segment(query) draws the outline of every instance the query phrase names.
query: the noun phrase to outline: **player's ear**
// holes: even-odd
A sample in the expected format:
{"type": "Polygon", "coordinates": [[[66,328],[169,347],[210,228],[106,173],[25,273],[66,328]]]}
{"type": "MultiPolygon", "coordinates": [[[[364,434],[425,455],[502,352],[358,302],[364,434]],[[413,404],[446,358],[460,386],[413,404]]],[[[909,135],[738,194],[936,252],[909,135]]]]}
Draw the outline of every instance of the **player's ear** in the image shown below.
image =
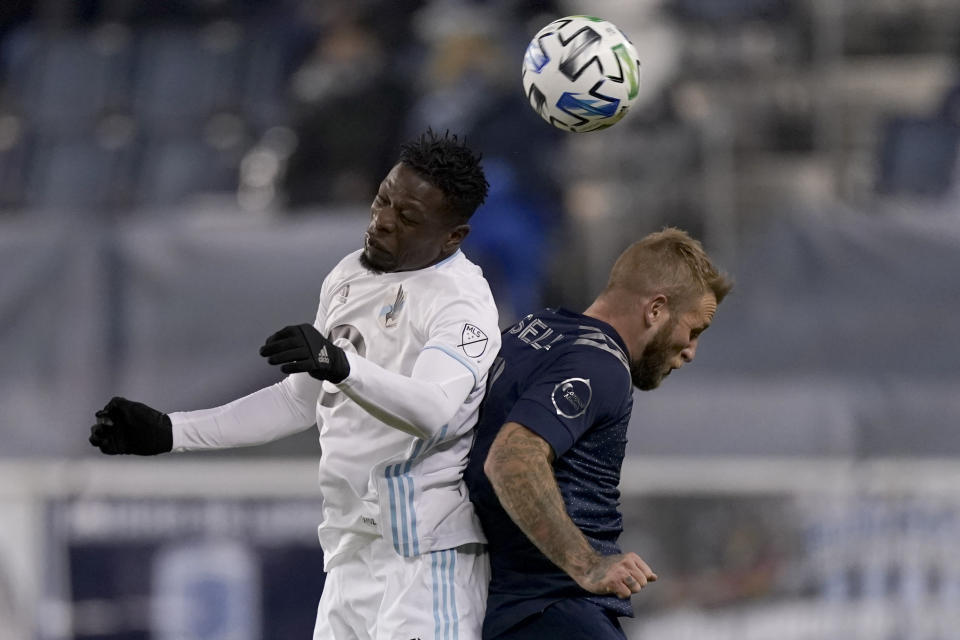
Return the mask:
{"type": "Polygon", "coordinates": [[[644,305],[644,313],[643,313],[645,324],[649,327],[653,327],[658,326],[669,319],[669,309],[667,305],[667,297],[663,294],[657,294],[646,301],[644,305]]]}
{"type": "Polygon", "coordinates": [[[456,226],[451,229],[444,244],[444,250],[451,252],[457,249],[467,236],[471,228],[469,224],[465,223],[456,226]]]}

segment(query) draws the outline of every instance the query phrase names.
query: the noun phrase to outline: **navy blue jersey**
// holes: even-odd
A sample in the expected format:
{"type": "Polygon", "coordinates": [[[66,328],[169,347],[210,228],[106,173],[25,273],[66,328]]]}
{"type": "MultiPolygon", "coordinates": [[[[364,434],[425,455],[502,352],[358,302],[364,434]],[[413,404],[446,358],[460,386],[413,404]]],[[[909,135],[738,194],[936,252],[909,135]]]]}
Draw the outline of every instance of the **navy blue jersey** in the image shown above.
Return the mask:
{"type": "Polygon", "coordinates": [[[632,387],[626,345],[611,326],[597,319],[560,309],[531,314],[503,333],[500,355],[491,368],[488,390],[481,409],[476,438],[464,477],[488,540],[492,572],[483,637],[492,637],[526,617],[565,597],[583,597],[623,615],[633,615],[629,600],[590,594],[544,556],[505,513],[482,467],[492,443],[503,424],[516,421],[545,439],[555,452],[554,473],[568,513],[597,551],[605,555],[621,553],[617,541],[622,529],[618,486],[632,404],[632,387]]]}

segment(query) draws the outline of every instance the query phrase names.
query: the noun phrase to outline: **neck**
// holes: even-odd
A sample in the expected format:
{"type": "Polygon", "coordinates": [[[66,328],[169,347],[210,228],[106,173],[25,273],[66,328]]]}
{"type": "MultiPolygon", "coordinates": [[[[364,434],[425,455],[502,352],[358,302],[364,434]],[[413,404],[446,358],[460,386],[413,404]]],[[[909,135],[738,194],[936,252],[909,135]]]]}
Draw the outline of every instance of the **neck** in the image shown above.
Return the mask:
{"type": "Polygon", "coordinates": [[[432,262],[424,268],[436,265],[446,260],[455,253],[459,250],[459,246],[458,246],[446,252],[442,252],[437,259],[432,262]]]}
{"type": "Polygon", "coordinates": [[[633,358],[634,354],[629,352],[631,346],[631,342],[628,338],[630,329],[629,321],[623,314],[618,312],[601,297],[595,300],[582,314],[604,322],[614,328],[628,348],[628,355],[633,358]]]}

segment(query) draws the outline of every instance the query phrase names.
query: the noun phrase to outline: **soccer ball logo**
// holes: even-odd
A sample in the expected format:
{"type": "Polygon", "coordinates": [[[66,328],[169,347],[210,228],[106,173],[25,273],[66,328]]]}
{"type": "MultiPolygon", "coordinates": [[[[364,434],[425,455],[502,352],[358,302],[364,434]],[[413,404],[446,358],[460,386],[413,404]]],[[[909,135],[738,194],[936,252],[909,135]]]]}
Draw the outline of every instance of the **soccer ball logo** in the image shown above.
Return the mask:
{"type": "Polygon", "coordinates": [[[610,22],[591,16],[570,16],[550,22],[534,36],[527,48],[523,63],[522,78],[525,93],[531,106],[544,120],[561,129],[574,132],[586,132],[610,127],[624,117],[639,93],[640,62],[633,46],[624,33],[610,22]]]}

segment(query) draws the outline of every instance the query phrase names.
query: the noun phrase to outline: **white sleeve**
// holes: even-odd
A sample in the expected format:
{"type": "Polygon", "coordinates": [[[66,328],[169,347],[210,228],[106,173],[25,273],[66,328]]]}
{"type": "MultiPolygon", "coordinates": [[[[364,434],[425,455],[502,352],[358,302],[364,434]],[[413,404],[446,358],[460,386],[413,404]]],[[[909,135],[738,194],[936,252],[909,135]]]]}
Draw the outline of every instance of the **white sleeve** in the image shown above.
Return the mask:
{"type": "Polygon", "coordinates": [[[410,377],[391,372],[351,352],[346,352],[351,374],[336,386],[372,416],[395,428],[420,438],[427,439],[441,430],[453,417],[475,385],[475,374],[460,361],[438,349],[425,349],[418,357],[410,377]]]}
{"type": "MultiPolygon", "coordinates": [[[[251,446],[273,441],[308,428],[316,423],[316,406],[323,383],[305,373],[291,374],[278,383],[216,408],[170,414],[173,434],[173,452],[251,446]]],[[[326,318],[326,303],[332,289],[336,284],[336,267],[323,281],[314,325],[321,330],[326,318]]]]}
{"type": "Polygon", "coordinates": [[[289,376],[280,382],[222,406],[210,409],[169,414],[172,425],[174,452],[249,446],[266,443],[303,430],[316,423],[316,403],[323,383],[302,372],[289,376]]]}
{"type": "Polygon", "coordinates": [[[414,365],[410,377],[389,371],[353,353],[347,352],[351,372],[337,387],[366,411],[386,424],[420,438],[429,438],[437,433],[452,419],[474,389],[484,388],[487,371],[500,348],[500,336],[495,303],[486,288],[486,295],[471,297],[459,295],[455,298],[438,299],[430,316],[425,322],[425,332],[429,336],[414,365]]]}

